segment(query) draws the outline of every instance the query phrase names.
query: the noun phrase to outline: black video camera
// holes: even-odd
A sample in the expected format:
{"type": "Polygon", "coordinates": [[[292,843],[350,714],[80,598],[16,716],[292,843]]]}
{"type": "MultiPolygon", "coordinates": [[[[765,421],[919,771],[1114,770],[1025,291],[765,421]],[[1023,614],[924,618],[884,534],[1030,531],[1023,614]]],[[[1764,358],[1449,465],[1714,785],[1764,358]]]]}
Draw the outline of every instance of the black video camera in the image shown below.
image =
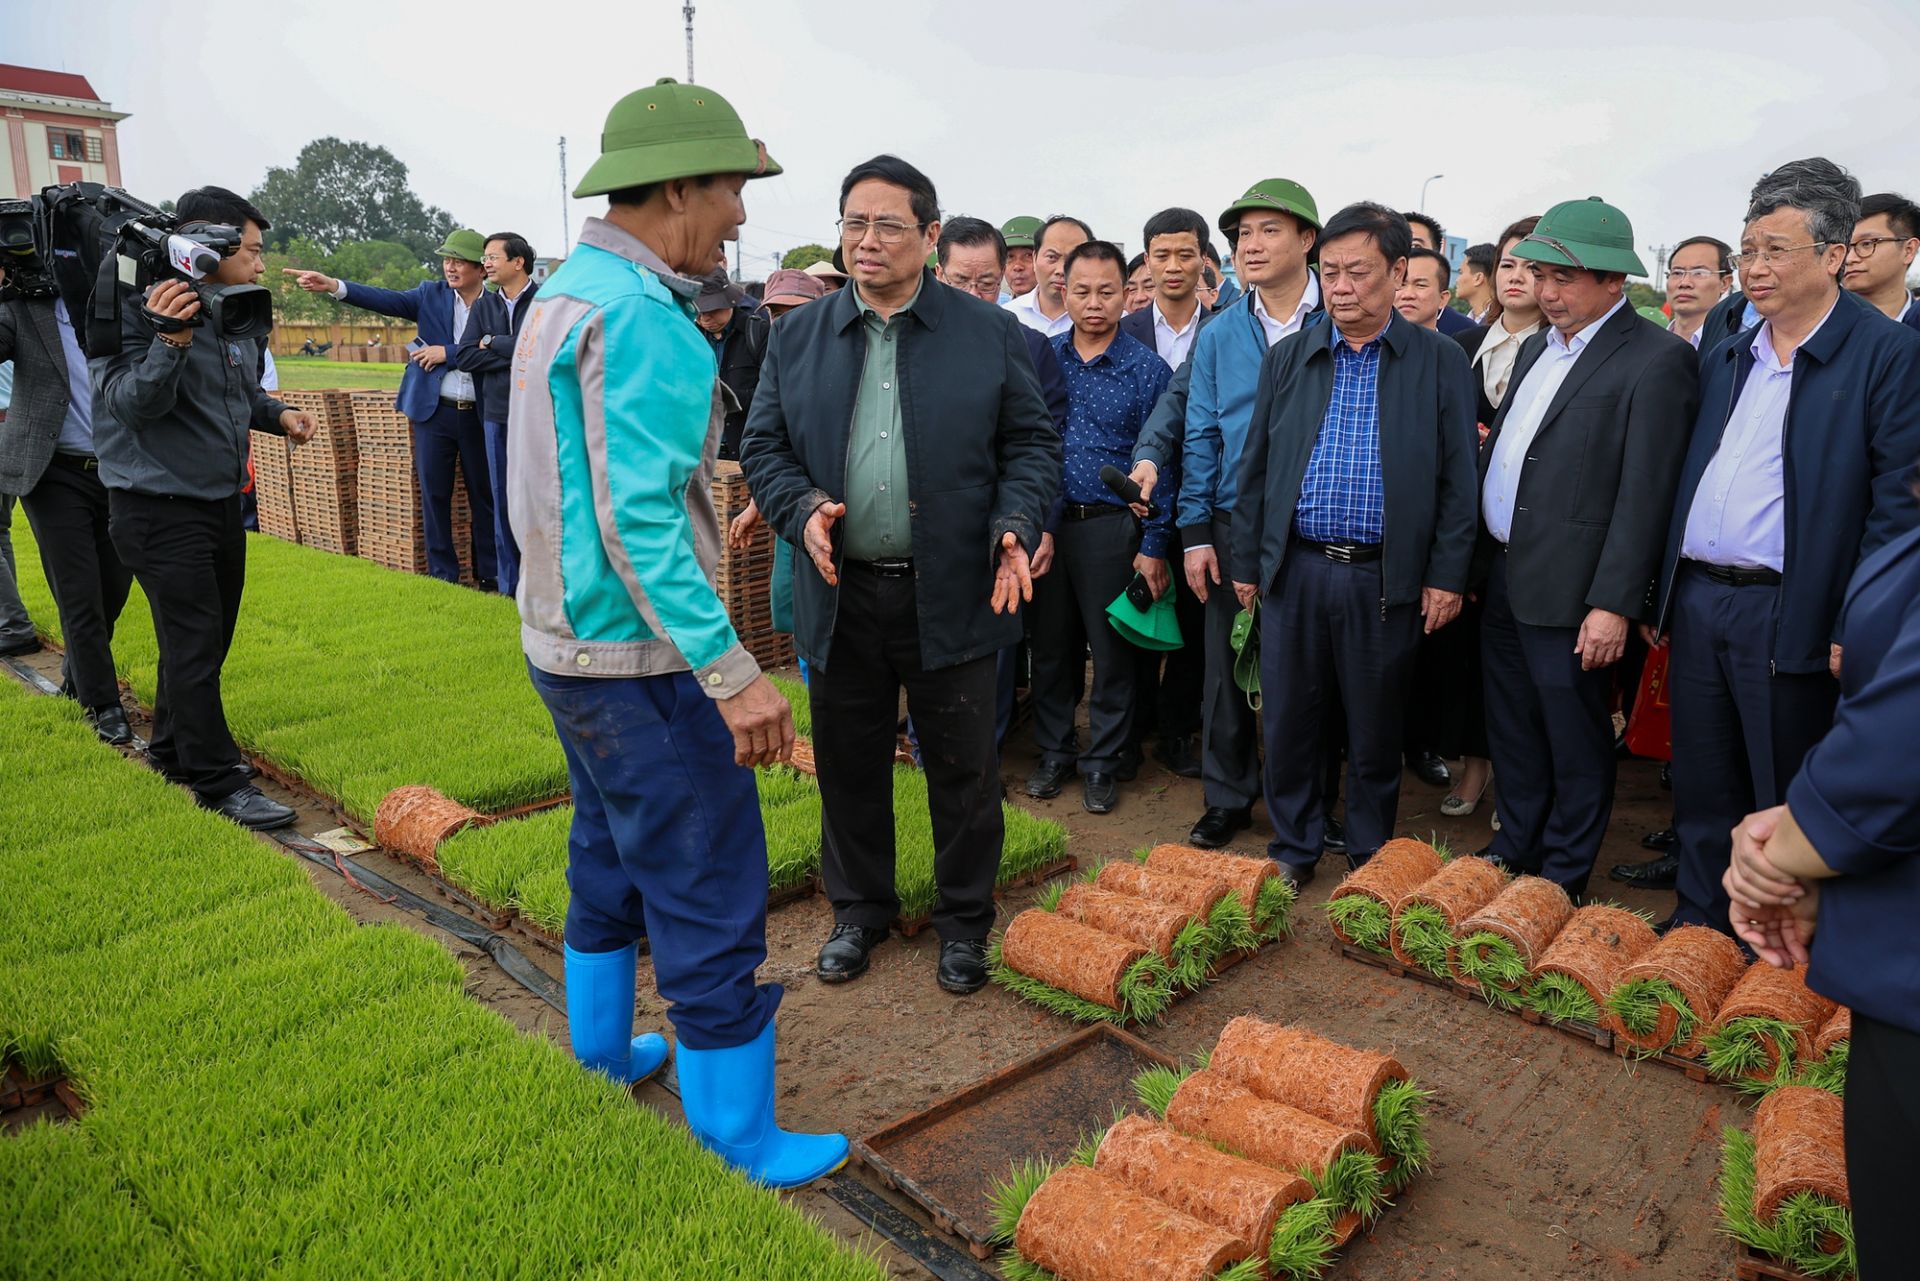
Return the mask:
{"type": "Polygon", "coordinates": [[[54,296],[54,283],[37,251],[34,229],[35,203],[27,199],[0,200],[0,268],[5,270],[5,279],[0,284],[0,302],[21,298],[44,298],[54,296]]]}
{"type": "Polygon", "coordinates": [[[175,326],[208,328],[221,340],[263,339],[272,329],[272,294],[262,285],[208,283],[205,278],[241,246],[240,229],[200,222],[186,223],[117,189],[90,182],[45,188],[33,202],[35,241],[41,261],[51,264],[53,279],[76,321],[75,330],[90,358],[120,350],[120,305],[126,291],[142,298],[148,286],[168,278],[191,281],[202,306],[193,319],[175,326]]]}

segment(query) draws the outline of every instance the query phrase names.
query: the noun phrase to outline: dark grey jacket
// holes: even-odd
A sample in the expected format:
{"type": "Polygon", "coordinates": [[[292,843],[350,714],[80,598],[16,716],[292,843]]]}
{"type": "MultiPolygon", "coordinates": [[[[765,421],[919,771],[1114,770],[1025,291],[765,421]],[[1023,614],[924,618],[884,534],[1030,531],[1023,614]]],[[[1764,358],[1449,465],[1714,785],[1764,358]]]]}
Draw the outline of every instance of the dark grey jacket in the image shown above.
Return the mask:
{"type": "MultiPolygon", "coordinates": [[[[1021,638],[1019,614],[994,614],[990,608],[1000,540],[1010,530],[1030,553],[1037,547],[1043,519],[1060,486],[1063,451],[1017,321],[1010,313],[938,282],[928,271],[899,340],[897,363],[907,461],[921,657],[928,669],[951,666],[996,652],[1021,638]]],[[[742,443],[741,460],[756,504],[778,535],[799,549],[805,524],[820,503],[843,498],[851,421],[868,343],[851,286],[784,316],[774,327],[742,443]]],[[[803,553],[796,553],[795,609],[796,647],[812,663],[827,667],[838,597],[803,553]]],[[[835,526],[835,563],[845,563],[839,527],[835,526]]]]}
{"type": "Polygon", "coordinates": [[[52,299],[19,299],[0,305],[0,362],[12,360],[15,374],[11,402],[4,422],[0,422],[0,494],[20,496],[35,488],[49,464],[68,410],[69,390],[66,361],[52,299]]]}
{"type": "Polygon", "coordinates": [[[121,352],[91,359],[94,441],[104,486],[148,495],[217,500],[237,495],[246,484],[250,429],[284,435],[278,419],[287,407],[259,385],[259,341],[222,341],[205,328],[194,329],[191,344],[182,351],[162,341],[142,315],[137,297],[123,299],[121,352]]]}

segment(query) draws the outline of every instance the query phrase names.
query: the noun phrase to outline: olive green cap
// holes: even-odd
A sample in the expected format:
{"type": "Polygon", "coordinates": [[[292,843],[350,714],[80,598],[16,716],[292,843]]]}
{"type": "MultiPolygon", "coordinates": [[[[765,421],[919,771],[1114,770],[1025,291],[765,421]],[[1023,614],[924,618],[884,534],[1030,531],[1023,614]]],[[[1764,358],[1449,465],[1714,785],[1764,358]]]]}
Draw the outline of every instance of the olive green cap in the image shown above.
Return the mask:
{"type": "Polygon", "coordinates": [[[1533,232],[1516,243],[1512,252],[1515,258],[1571,268],[1645,276],[1647,270],[1633,247],[1633,227],[1623,212],[1596,196],[1556,204],[1541,217],[1533,232]]]}
{"type": "Polygon", "coordinates": [[[460,228],[450,233],[443,244],[435,251],[437,256],[443,258],[453,257],[477,264],[481,263],[484,256],[485,240],[476,229],[460,228]]]}
{"type": "Polygon", "coordinates": [[[1309,224],[1317,233],[1322,226],[1314,199],[1308,191],[1298,183],[1282,178],[1269,178],[1255,183],[1219,217],[1218,224],[1222,232],[1230,236],[1236,234],[1240,216],[1247,211],[1280,209],[1309,224]]]}
{"type": "Polygon", "coordinates": [[[1017,216],[1007,220],[1000,228],[1008,248],[1034,248],[1036,235],[1043,225],[1043,220],[1033,216],[1017,216]]]}
{"type": "Polygon", "coordinates": [[[609,112],[601,140],[601,154],[574,189],[574,197],[585,197],[668,180],[726,173],[743,173],[752,179],[779,174],[783,169],[768,156],[764,144],[749,137],[735,110],[716,92],[696,85],[683,85],[669,77],[619,100],[609,112]]]}

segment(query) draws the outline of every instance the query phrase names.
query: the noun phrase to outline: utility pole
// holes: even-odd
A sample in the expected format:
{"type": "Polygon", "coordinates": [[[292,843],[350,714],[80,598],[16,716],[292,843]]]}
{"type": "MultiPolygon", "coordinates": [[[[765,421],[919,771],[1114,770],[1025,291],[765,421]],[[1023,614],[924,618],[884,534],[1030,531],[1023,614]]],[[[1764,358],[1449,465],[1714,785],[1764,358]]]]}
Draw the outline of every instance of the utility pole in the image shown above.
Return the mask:
{"type": "Polygon", "coordinates": [[[687,55],[687,83],[695,83],[694,54],[694,19],[695,9],[693,3],[686,3],[683,7],[683,16],[685,20],[687,55]]]}
{"type": "Polygon", "coordinates": [[[559,139],[559,154],[560,184],[563,231],[563,257],[570,256],[570,213],[568,201],[570,191],[567,178],[566,138],[562,135],[559,139]]]}

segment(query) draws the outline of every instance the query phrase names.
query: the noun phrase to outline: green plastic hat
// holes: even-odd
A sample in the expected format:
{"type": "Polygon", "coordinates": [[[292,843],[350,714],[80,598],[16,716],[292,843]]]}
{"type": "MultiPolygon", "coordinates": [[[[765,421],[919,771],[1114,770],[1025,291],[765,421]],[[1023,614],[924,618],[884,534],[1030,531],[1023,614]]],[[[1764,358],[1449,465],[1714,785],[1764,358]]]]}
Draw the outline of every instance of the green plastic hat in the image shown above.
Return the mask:
{"type": "Polygon", "coordinates": [[[1230,645],[1234,652],[1233,679],[1247,700],[1249,707],[1256,711],[1260,709],[1262,700],[1259,657],[1260,651],[1258,612],[1259,602],[1257,596],[1251,606],[1236,613],[1230,629],[1230,645]]]}
{"type": "Polygon", "coordinates": [[[443,244],[435,251],[437,256],[443,258],[452,257],[480,265],[484,257],[485,241],[481,234],[470,228],[460,228],[450,233],[443,244]]]}
{"type": "Polygon", "coordinates": [[[1645,276],[1648,272],[1633,247],[1633,228],[1624,213],[1597,197],[1557,203],[1538,222],[1533,232],[1518,242],[1512,252],[1516,258],[1572,268],[1645,276]]]}
{"type": "Polygon", "coordinates": [[[753,179],[782,173],[782,168],[768,156],[764,144],[749,137],[735,110],[717,92],[695,85],[683,85],[669,77],[619,100],[610,111],[602,135],[601,154],[572,193],[579,198],[652,183],[719,173],[744,173],[753,179]]]}
{"type": "Polygon", "coordinates": [[[1016,216],[1006,221],[1000,229],[1008,248],[1034,248],[1036,236],[1043,224],[1043,220],[1030,216],[1016,216]]]}
{"type": "Polygon", "coordinates": [[[1139,611],[1124,591],[1108,606],[1107,613],[1110,624],[1121,637],[1139,648],[1155,651],[1169,651],[1182,648],[1184,643],[1175,612],[1174,592],[1169,586],[1147,611],[1139,611]]]}
{"type": "Polygon", "coordinates": [[[1317,233],[1322,226],[1314,199],[1306,189],[1297,183],[1285,178],[1270,178],[1255,183],[1219,217],[1218,224],[1223,233],[1232,236],[1236,233],[1241,213],[1252,210],[1282,210],[1311,225],[1317,233]]]}

